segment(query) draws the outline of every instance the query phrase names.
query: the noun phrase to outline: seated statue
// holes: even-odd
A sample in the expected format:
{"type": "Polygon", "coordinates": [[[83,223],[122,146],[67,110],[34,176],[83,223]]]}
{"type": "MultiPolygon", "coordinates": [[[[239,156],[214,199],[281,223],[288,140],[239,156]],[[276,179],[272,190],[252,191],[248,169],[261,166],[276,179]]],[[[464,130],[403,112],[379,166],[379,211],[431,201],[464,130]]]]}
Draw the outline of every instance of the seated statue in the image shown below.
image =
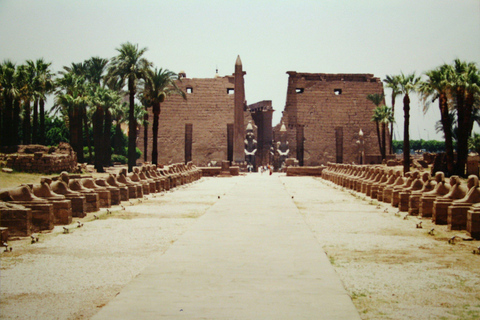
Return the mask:
{"type": "Polygon", "coordinates": [[[245,148],[244,150],[245,154],[245,159],[247,163],[249,163],[255,167],[255,155],[257,151],[257,142],[254,135],[252,122],[250,120],[246,128],[246,139],[244,140],[245,148]]]}

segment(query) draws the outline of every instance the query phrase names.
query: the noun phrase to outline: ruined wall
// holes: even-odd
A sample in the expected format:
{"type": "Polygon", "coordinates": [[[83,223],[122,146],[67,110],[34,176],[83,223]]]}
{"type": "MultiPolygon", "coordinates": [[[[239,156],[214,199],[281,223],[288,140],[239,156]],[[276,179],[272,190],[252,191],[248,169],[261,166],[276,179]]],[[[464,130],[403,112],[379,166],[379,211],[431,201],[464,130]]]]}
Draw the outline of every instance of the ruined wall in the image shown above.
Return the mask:
{"type": "MultiPolygon", "coordinates": [[[[159,119],[158,150],[158,164],[165,164],[181,162],[185,162],[185,138],[186,124],[191,125],[192,140],[191,149],[193,163],[198,166],[205,166],[211,161],[227,160],[227,124],[234,124],[234,76],[229,76],[210,78],[184,78],[176,84],[187,94],[187,101],[176,95],[169,96],[161,106],[161,111],[159,119]]],[[[148,147],[148,161],[151,161],[152,139],[152,129],[153,117],[152,110],[149,110],[148,147]]],[[[144,131],[141,127],[136,145],[144,152],[143,141],[144,131]]]]}
{"type": "MultiPolygon", "coordinates": [[[[286,105],[282,120],[286,124],[290,149],[290,156],[299,159],[302,165],[302,139],[303,141],[303,165],[310,166],[325,164],[329,162],[339,162],[350,163],[359,161],[357,143],[359,130],[363,129],[366,154],[379,154],[375,123],[370,121],[376,106],[366,98],[368,94],[383,93],[382,81],[371,74],[332,74],[287,72],[289,75],[286,105]]],[[[275,137],[279,137],[278,132],[280,125],[275,128],[275,137]]]]}

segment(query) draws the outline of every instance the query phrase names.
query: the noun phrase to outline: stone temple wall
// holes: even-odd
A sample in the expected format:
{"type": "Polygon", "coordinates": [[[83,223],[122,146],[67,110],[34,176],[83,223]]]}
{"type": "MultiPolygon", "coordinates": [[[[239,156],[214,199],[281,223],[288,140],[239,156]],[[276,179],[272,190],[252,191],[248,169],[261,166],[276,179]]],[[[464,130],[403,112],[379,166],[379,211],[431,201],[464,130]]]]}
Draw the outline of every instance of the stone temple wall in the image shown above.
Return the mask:
{"type": "MultiPolygon", "coordinates": [[[[379,150],[375,123],[370,120],[376,106],[366,98],[368,94],[383,93],[383,85],[380,79],[375,77],[371,74],[335,74],[287,72],[289,75],[286,106],[282,119],[287,128],[290,151],[290,157],[295,157],[300,161],[300,165],[311,166],[324,164],[328,162],[359,163],[358,135],[360,128],[364,134],[365,155],[380,154],[379,150]]],[[[280,123],[275,129],[274,136],[279,137],[280,123]]]]}
{"type": "MultiPolygon", "coordinates": [[[[234,123],[234,76],[207,78],[184,78],[176,85],[186,93],[187,97],[186,101],[179,95],[170,95],[161,106],[161,112],[159,118],[158,149],[158,164],[166,164],[184,162],[186,158],[186,145],[188,148],[188,139],[186,139],[186,131],[191,130],[191,159],[196,166],[205,166],[212,161],[220,162],[228,159],[228,153],[227,126],[234,123]]],[[[151,161],[153,112],[149,109],[149,117],[147,161],[151,161]]],[[[142,126],[138,133],[137,147],[144,152],[144,131],[142,126]]],[[[251,119],[249,112],[245,112],[246,119],[251,119]]],[[[244,126],[249,122],[246,120],[244,126]]]]}

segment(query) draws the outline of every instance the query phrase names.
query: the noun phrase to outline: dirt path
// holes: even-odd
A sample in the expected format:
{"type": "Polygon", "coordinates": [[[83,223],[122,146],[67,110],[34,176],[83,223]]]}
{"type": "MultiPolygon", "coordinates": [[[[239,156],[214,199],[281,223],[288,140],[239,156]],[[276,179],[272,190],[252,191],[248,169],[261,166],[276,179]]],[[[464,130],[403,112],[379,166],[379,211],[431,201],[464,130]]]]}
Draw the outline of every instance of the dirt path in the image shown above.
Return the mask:
{"type": "Polygon", "coordinates": [[[472,255],[472,250],[480,245],[480,241],[457,241],[455,245],[448,244],[447,240],[454,235],[463,236],[467,233],[456,231],[448,232],[446,226],[436,226],[427,219],[422,219],[423,229],[417,229],[416,225],[420,220],[415,217],[402,218],[406,215],[395,215],[398,209],[382,203],[378,209],[377,202],[363,199],[363,194],[351,194],[347,190],[333,189],[333,185],[321,179],[282,177],[288,191],[295,197],[295,201],[306,222],[322,244],[336,271],[344,283],[363,319],[480,319],[480,255],[472,255]],[[435,229],[433,237],[427,233],[431,228],[435,229]]]}

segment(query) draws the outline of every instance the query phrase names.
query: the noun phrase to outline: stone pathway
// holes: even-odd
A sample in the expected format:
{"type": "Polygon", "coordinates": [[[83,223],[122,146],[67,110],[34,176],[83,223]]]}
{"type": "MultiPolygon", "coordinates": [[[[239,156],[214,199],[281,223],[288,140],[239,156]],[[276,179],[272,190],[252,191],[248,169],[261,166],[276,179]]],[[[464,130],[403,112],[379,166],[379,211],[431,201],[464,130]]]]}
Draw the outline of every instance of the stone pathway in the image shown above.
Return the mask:
{"type": "Polygon", "coordinates": [[[320,245],[298,211],[291,197],[285,189],[278,175],[250,174],[246,176],[224,179],[236,179],[236,185],[225,194],[220,194],[220,200],[201,217],[194,226],[120,292],[116,298],[100,310],[92,319],[318,319],[360,319],[359,315],[320,245]]]}

